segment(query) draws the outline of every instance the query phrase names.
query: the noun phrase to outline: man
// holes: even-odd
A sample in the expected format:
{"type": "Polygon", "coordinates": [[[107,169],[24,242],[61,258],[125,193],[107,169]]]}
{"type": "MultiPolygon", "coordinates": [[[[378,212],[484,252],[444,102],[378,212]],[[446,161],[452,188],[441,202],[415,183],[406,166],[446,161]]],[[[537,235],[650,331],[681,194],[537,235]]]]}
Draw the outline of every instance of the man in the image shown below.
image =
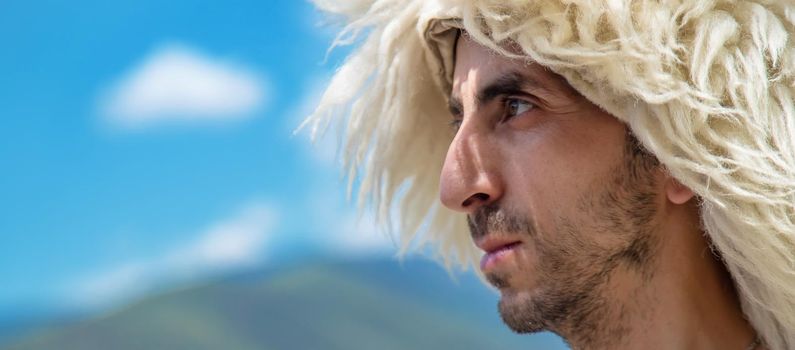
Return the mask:
{"type": "Polygon", "coordinates": [[[365,31],[368,37],[335,76],[310,122],[322,129],[333,119],[346,120],[346,164],[354,179],[361,170],[360,200],[373,202],[389,227],[391,205],[398,205],[404,248],[422,233],[421,242],[435,241],[446,264],[480,261],[480,271],[500,292],[499,310],[506,324],[517,332],[554,331],[576,349],[795,349],[795,38],[795,5],[787,1],[543,1],[387,0],[338,2],[317,0],[322,8],[345,16],[349,23],[341,38],[365,31]]]}

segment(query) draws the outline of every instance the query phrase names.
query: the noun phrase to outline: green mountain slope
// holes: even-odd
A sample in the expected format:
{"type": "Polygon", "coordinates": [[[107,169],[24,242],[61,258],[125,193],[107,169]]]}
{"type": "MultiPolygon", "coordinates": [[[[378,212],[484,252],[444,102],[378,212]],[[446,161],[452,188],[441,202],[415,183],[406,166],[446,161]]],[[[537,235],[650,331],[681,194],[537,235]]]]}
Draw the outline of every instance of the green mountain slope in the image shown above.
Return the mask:
{"type": "Polygon", "coordinates": [[[550,335],[521,336],[510,333],[500,322],[496,314],[496,297],[470,275],[455,284],[444,271],[429,262],[413,262],[402,266],[387,260],[353,263],[315,263],[233,277],[218,282],[153,297],[107,315],[59,329],[45,330],[11,345],[4,349],[113,350],[140,349],[376,349],[565,349],[562,343],[550,335]]]}

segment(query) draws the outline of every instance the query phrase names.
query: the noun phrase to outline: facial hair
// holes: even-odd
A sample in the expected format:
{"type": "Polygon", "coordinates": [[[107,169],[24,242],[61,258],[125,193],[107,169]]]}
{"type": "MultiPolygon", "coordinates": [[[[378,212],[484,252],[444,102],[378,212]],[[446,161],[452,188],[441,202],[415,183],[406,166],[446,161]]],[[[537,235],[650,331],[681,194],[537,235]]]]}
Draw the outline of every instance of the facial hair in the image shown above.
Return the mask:
{"type": "MultiPolygon", "coordinates": [[[[607,339],[618,341],[627,331],[623,321],[622,307],[614,307],[605,288],[618,267],[623,267],[635,271],[643,280],[650,280],[653,274],[652,266],[657,244],[653,219],[656,212],[653,172],[660,166],[655,158],[644,151],[632,136],[628,134],[623,159],[607,177],[594,181],[592,191],[583,194],[575,204],[581,215],[576,218],[560,216],[553,218],[552,232],[539,233],[537,225],[528,217],[509,210],[495,203],[481,207],[468,218],[471,235],[476,240],[490,232],[503,232],[528,236],[538,255],[538,265],[531,270],[537,275],[538,286],[531,292],[517,295],[508,302],[504,297],[499,304],[499,311],[504,322],[517,333],[528,333],[549,330],[579,344],[589,344],[589,348],[600,348],[607,339]],[[610,244],[599,243],[599,237],[609,237],[610,244]]],[[[502,289],[510,287],[511,276],[498,273],[490,273],[485,276],[495,287],[502,289]]]]}

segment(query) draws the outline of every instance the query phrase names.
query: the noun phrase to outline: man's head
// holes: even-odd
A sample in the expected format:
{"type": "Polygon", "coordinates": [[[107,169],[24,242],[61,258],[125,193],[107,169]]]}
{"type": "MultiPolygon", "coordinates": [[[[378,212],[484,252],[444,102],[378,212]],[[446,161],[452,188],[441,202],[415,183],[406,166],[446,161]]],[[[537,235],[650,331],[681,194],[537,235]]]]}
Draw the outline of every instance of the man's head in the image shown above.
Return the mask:
{"type": "MultiPolygon", "coordinates": [[[[661,237],[658,229],[665,221],[679,218],[671,214],[671,207],[685,204],[693,195],[664,172],[654,157],[644,151],[622,122],[605,112],[578,93],[561,77],[530,61],[500,56],[464,35],[458,40],[450,109],[456,134],[449,148],[440,180],[442,202],[449,208],[467,214],[473,242],[486,252],[481,263],[482,271],[490,282],[501,291],[500,311],[506,323],[517,332],[531,332],[545,329],[562,330],[585,336],[595,326],[581,321],[583,314],[605,312],[607,279],[649,279],[654,270],[655,259],[661,237]]],[[[696,206],[687,208],[695,216],[696,206]]]]}
{"type": "MultiPolygon", "coordinates": [[[[418,241],[436,243],[446,263],[470,264],[481,258],[466,226],[469,215],[477,239],[496,237],[522,240],[512,258],[502,251],[486,257],[485,269],[502,287],[504,309],[557,307],[593,300],[606,277],[612,289],[624,276],[643,277],[643,270],[663,255],[659,226],[682,221],[705,234],[686,247],[701,247],[708,241],[736,285],[744,313],[771,348],[795,348],[795,183],[795,4],[788,0],[645,1],[536,0],[371,0],[349,1],[317,0],[318,6],[347,17],[346,33],[367,33],[367,38],[333,79],[311,121],[322,130],[333,120],[344,120],[346,166],[353,179],[361,174],[360,200],[373,204],[387,221],[394,206],[399,210],[399,228],[404,248],[418,241]],[[457,115],[457,133],[448,132],[449,108],[457,115]],[[587,298],[580,293],[585,286],[598,290],[587,298]],[[536,271],[533,278],[517,273],[520,269],[536,271]],[[669,220],[671,211],[688,220],[669,220]],[[468,33],[456,46],[456,32],[468,33]],[[524,73],[503,75],[509,67],[524,73]],[[445,207],[438,205],[439,190],[445,207]],[[505,91],[523,90],[515,96],[505,91]]],[[[488,250],[507,241],[480,244],[488,250]]]]}

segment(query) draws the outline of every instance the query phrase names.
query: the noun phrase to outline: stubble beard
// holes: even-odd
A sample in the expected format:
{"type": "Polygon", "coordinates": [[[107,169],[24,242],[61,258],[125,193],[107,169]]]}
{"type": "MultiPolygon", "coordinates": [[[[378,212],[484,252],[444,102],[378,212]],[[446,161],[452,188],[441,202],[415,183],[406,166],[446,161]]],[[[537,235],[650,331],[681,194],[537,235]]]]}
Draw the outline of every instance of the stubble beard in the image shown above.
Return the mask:
{"type": "MultiPolygon", "coordinates": [[[[509,213],[495,205],[483,207],[469,219],[473,237],[490,231],[517,232],[527,235],[535,246],[539,263],[532,271],[538,284],[533,291],[511,291],[511,298],[502,298],[497,306],[505,324],[517,333],[531,333],[547,330],[557,333],[571,343],[588,344],[589,348],[606,347],[607,343],[618,341],[627,332],[622,307],[616,307],[606,288],[618,267],[634,270],[640,278],[647,280],[653,276],[652,266],[657,245],[653,220],[656,211],[653,172],[659,165],[655,158],[643,151],[632,136],[628,134],[623,163],[611,175],[595,184],[594,191],[583,195],[577,202],[577,207],[590,222],[580,222],[564,217],[553,218],[554,231],[539,236],[536,226],[526,217],[509,213]],[[600,235],[609,236],[612,245],[599,244],[595,238],[600,235]]],[[[510,287],[510,276],[490,272],[485,277],[499,289],[510,287]]]]}

